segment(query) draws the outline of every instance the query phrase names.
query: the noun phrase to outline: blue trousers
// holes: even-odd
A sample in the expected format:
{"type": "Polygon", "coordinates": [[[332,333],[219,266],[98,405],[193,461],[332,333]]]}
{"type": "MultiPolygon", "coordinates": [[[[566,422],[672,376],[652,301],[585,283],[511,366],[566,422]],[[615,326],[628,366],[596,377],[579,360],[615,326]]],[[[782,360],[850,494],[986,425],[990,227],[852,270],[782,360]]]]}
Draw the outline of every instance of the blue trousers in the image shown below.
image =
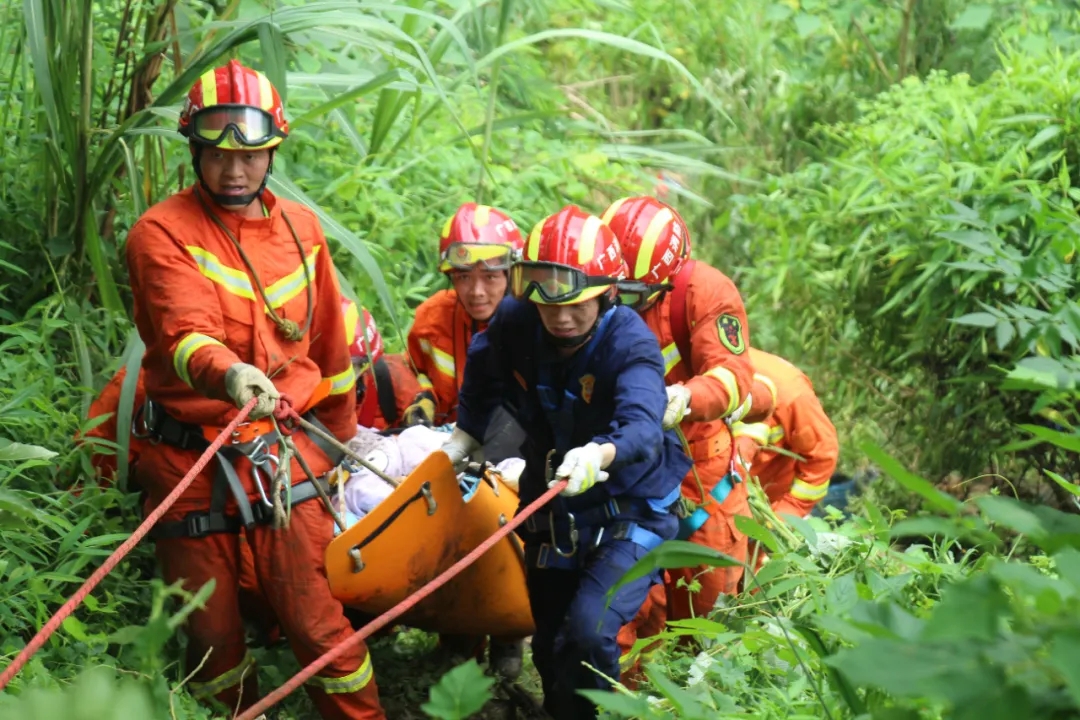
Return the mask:
{"type": "Polygon", "coordinates": [[[557,720],[591,720],[598,714],[592,703],[575,692],[580,689],[609,690],[610,683],[582,664],[587,663],[609,677],[618,679],[620,651],[615,638],[620,628],[634,618],[646,599],[650,587],[660,580],[659,572],[621,587],[607,606],[607,592],[647,551],[629,540],[607,540],[585,557],[581,569],[575,570],[528,568],[527,583],[532,613],[536,628],[532,643],[533,660],[542,680],[545,710],[557,720]]]}

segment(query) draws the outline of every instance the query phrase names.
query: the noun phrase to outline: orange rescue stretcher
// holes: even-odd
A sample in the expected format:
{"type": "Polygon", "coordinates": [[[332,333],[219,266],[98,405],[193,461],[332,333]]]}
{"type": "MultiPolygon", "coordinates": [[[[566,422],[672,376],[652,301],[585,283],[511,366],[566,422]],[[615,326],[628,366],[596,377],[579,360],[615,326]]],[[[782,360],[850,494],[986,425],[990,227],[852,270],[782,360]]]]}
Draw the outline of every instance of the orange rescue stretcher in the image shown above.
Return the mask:
{"type": "MultiPolygon", "coordinates": [[[[424,460],[382,503],[331,542],[326,551],[326,566],[332,594],[346,605],[376,616],[391,609],[468,554],[514,516],[519,496],[493,471],[478,472],[479,480],[464,494],[446,454],[437,451],[424,460]]],[[[403,616],[400,623],[431,632],[514,637],[530,636],[534,630],[525,581],[523,545],[513,532],[466,569],[403,616]]]]}

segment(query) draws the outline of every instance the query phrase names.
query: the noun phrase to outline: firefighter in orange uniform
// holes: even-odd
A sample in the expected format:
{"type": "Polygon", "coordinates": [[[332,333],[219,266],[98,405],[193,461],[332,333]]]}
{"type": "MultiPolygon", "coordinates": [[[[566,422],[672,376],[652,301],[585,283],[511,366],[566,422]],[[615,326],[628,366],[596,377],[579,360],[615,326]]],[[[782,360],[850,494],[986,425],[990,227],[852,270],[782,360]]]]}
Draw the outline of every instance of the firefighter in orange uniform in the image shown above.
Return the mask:
{"type": "MultiPolygon", "coordinates": [[[[463,381],[468,348],[474,336],[485,329],[506,293],[510,267],[524,249],[524,239],[514,221],[505,213],[495,208],[470,202],[463,204],[445,224],[440,235],[440,270],[450,278],[453,288],[438,292],[418,306],[407,340],[409,357],[417,371],[422,390],[405,414],[404,425],[441,425],[456,421],[459,390],[463,381]]],[[[500,406],[493,414],[479,459],[496,463],[519,455],[524,436],[519,424],[500,406]]],[[[520,674],[523,643],[520,639],[493,638],[490,647],[491,664],[500,675],[514,679],[520,674]]],[[[447,634],[440,636],[440,644],[453,655],[481,654],[482,639],[447,634]]]]}
{"type": "Polygon", "coordinates": [[[342,305],[346,330],[346,339],[356,379],[356,418],[359,425],[380,430],[398,427],[403,420],[407,408],[423,390],[406,357],[386,354],[382,337],[370,312],[365,308],[358,308],[355,303],[343,298],[342,305]]]}
{"type": "MultiPolygon", "coordinates": [[[[241,533],[252,548],[258,581],[300,664],[306,665],[350,636],[352,630],[325,579],[324,552],[333,535],[332,519],[296,461],[289,464],[289,474],[277,474],[278,437],[270,418],[280,397],[344,442],[355,433],[355,392],[335,274],[326,240],[313,212],[264,190],[275,150],[289,132],[280,99],[266,76],[234,61],[203,74],[195,84],[180,115],[179,131],[188,140],[198,183],[151,207],[130,231],[127,247],[136,325],[147,348],[143,360],[147,401],[140,420],[140,434],[153,440],[142,448],[136,479],[146,491],[148,509],[160,504],[239,408],[255,398],[255,410],[153,530],[157,555],[166,583],[182,579],[190,592],[213,580],[216,588],[204,607],[189,616],[187,658],[193,693],[230,710],[252,706],[258,695],[254,660],[247,651],[238,603],[241,533]],[[274,505],[291,509],[288,523],[274,522],[274,505]]],[[[323,669],[307,687],[321,717],[345,720],[384,719],[367,648],[361,644],[323,669]]],[[[320,481],[341,460],[301,431],[291,437],[320,481]]]]}
{"type": "MultiPolygon", "coordinates": [[[[683,220],[673,209],[651,197],[623,198],[609,207],[603,218],[619,238],[630,273],[630,280],[639,286],[621,291],[621,302],[636,308],[658,339],[664,356],[668,399],[664,425],[681,427],[694,466],[681,483],[684,508],[678,536],[746,561],[748,539],[735,528],[736,515],[749,516],[747,492],[733,462],[733,443],[728,423],[739,419],[749,409],[753,370],[748,356],[749,336],[745,308],[733,281],[713,267],[690,259],[690,238],[683,220]]],[[[710,569],[699,567],[668,571],[666,593],[654,588],[637,618],[619,636],[624,650],[633,644],[633,635],[650,636],[662,630],[665,618],[675,620],[711,613],[719,595],[736,593],[743,569],[739,567],[710,569]],[[687,584],[696,577],[701,589],[694,594],[676,584],[683,578],[687,584]]]]}
{"type": "Polygon", "coordinates": [[[755,368],[754,399],[756,404],[759,395],[771,397],[773,412],[764,422],[733,424],[733,432],[742,447],[748,439],[760,449],[749,452],[753,472],[768,496],[773,510],[779,515],[787,514],[804,518],[826,494],[838,460],[839,448],[836,430],[823,409],[810,380],[802,371],[784,359],[756,348],[750,348],[750,358],[755,368]],[[801,460],[769,449],[778,448],[797,454],[801,460]]]}
{"type": "Polygon", "coordinates": [[[414,323],[408,335],[408,350],[424,391],[406,413],[406,424],[446,424],[454,421],[467,350],[474,334],[484,330],[506,292],[510,265],[524,248],[524,241],[514,221],[502,211],[488,206],[466,203],[446,222],[440,237],[440,270],[450,278],[453,288],[438,292],[417,307],[414,323]]]}

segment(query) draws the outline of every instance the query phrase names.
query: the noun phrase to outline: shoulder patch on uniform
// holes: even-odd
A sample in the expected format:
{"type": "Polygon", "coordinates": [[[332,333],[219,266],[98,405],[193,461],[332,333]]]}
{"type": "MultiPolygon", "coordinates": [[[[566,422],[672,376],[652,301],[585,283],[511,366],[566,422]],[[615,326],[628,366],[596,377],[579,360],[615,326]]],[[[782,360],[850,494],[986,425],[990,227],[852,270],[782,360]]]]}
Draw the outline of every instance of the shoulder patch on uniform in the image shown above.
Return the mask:
{"type": "Polygon", "coordinates": [[[724,313],[717,320],[718,335],[721,342],[729,351],[736,355],[742,354],[746,350],[746,345],[743,337],[741,320],[732,314],[724,313]]]}
{"type": "Polygon", "coordinates": [[[593,374],[586,374],[580,378],[581,390],[581,397],[587,404],[591,403],[595,384],[595,378],[593,374]]]}

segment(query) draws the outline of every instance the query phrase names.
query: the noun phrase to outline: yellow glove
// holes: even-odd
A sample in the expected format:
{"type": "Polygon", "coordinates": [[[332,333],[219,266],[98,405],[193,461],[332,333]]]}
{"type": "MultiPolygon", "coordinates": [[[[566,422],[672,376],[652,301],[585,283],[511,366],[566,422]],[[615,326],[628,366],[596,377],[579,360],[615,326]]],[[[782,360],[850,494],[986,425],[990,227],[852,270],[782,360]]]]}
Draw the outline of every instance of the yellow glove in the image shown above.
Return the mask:
{"type": "Polygon", "coordinates": [[[236,363],[228,368],[225,377],[225,387],[228,394],[234,401],[238,408],[243,408],[254,396],[258,401],[249,415],[249,419],[258,419],[266,417],[272,414],[275,408],[277,400],[280,396],[275,386],[263,371],[249,364],[243,363],[236,363]]]}

